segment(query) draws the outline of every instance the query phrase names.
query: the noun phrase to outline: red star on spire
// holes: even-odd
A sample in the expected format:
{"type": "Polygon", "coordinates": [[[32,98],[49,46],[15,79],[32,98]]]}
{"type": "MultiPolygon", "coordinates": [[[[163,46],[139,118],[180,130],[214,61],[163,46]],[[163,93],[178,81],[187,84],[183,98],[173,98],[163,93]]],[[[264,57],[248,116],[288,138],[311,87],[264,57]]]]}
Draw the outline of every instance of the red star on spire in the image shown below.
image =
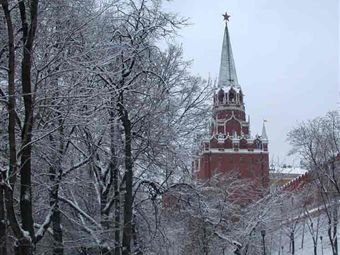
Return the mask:
{"type": "Polygon", "coordinates": [[[221,16],[223,16],[225,21],[228,22],[230,17],[231,16],[227,14],[229,13],[225,12],[226,13],[221,16]]]}

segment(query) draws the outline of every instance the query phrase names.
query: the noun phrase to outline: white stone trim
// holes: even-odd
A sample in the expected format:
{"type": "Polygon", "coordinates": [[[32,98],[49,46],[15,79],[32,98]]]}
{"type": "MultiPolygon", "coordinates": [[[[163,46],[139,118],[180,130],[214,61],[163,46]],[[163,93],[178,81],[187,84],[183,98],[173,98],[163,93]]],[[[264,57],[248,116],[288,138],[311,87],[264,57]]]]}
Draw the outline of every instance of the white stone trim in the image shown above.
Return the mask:
{"type": "Polygon", "coordinates": [[[226,149],[220,148],[224,150],[223,151],[218,149],[219,148],[211,148],[208,150],[202,150],[200,154],[200,155],[205,154],[213,153],[222,154],[269,154],[269,152],[268,151],[264,151],[259,149],[255,149],[252,151],[247,150],[249,149],[239,149],[236,151],[233,149],[226,149]]]}
{"type": "Polygon", "coordinates": [[[214,111],[226,110],[230,110],[234,111],[235,110],[239,111],[243,111],[244,113],[245,109],[244,105],[242,105],[238,107],[236,105],[234,106],[235,105],[231,106],[219,105],[217,106],[215,106],[213,110],[214,111]]]}

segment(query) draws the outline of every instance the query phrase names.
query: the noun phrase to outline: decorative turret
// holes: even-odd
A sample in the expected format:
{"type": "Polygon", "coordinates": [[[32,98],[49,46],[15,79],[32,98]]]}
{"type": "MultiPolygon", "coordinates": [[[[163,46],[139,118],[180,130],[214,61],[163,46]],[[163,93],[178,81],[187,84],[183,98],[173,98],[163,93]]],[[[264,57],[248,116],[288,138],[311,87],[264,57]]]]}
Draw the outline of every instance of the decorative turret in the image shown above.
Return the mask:
{"type": "Polygon", "coordinates": [[[266,140],[267,141],[268,140],[265,124],[266,120],[264,120],[263,123],[262,131],[262,135],[261,136],[262,140],[266,140]]]}

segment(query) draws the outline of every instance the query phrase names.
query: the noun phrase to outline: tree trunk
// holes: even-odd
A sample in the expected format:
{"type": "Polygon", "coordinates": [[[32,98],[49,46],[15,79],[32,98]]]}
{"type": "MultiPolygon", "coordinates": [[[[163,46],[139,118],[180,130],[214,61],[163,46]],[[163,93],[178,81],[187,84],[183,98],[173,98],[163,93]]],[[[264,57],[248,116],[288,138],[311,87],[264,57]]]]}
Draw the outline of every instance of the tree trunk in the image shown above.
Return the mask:
{"type": "Polygon", "coordinates": [[[131,255],[131,249],[132,227],[132,214],[133,196],[132,198],[133,174],[132,167],[133,167],[131,155],[131,137],[130,122],[128,119],[126,123],[127,128],[125,128],[125,165],[126,169],[125,178],[125,185],[124,208],[124,217],[123,240],[122,244],[123,248],[123,255],[131,255]]]}
{"type": "MultiPolygon", "coordinates": [[[[56,105],[52,102],[53,108],[57,109],[56,113],[58,129],[58,133],[56,135],[57,139],[54,138],[52,134],[49,136],[50,142],[55,148],[54,148],[57,152],[54,160],[55,164],[50,167],[49,171],[51,184],[50,197],[49,196],[51,209],[53,208],[51,220],[53,233],[53,255],[64,255],[63,238],[63,231],[61,225],[61,216],[59,200],[59,191],[62,175],[62,163],[65,152],[65,146],[64,121],[62,111],[58,105],[56,105]]],[[[58,98],[60,93],[59,92],[59,82],[57,77],[53,82],[56,87],[56,92],[55,97],[58,98]]]]}
{"type": "Polygon", "coordinates": [[[133,218],[134,218],[132,226],[132,228],[133,242],[135,250],[134,249],[134,254],[137,255],[143,255],[143,254],[140,243],[139,242],[138,237],[138,233],[136,227],[136,217],[135,213],[133,218]]]}
{"type": "Polygon", "coordinates": [[[207,238],[208,238],[207,235],[207,231],[206,226],[204,222],[204,220],[202,224],[203,228],[203,236],[202,240],[203,248],[202,246],[203,250],[203,254],[206,255],[210,254],[209,253],[208,241],[207,238]]]}
{"type": "Polygon", "coordinates": [[[291,251],[292,253],[290,254],[294,255],[295,253],[295,239],[294,232],[291,232],[290,238],[291,242],[291,251]]]}
{"type": "MultiPolygon", "coordinates": [[[[15,127],[16,123],[15,114],[15,62],[14,36],[13,31],[13,26],[8,4],[7,0],[2,1],[2,6],[6,21],[7,27],[9,56],[8,61],[8,111],[9,117],[8,128],[9,150],[10,159],[9,160],[9,173],[15,171],[16,161],[16,154],[15,127]]],[[[5,190],[0,184],[0,255],[7,255],[7,223],[5,212],[5,190]]],[[[0,174],[0,180],[7,178],[0,174]]]]}
{"type": "Polygon", "coordinates": [[[110,173],[112,176],[112,180],[114,196],[114,243],[115,247],[114,250],[114,255],[120,255],[121,250],[120,235],[121,230],[120,217],[120,204],[119,181],[119,171],[117,159],[116,144],[116,115],[114,110],[115,104],[114,100],[114,96],[112,94],[111,100],[110,121],[111,126],[110,129],[110,140],[111,138],[110,145],[111,154],[110,167],[110,173]]]}
{"type": "Polygon", "coordinates": [[[114,255],[120,255],[121,251],[120,234],[121,231],[120,226],[121,228],[120,219],[121,221],[120,216],[121,211],[120,206],[120,201],[119,184],[118,180],[119,176],[119,171],[118,167],[116,167],[113,174],[114,174],[114,184],[113,182],[114,190],[114,195],[115,199],[114,206],[114,213],[115,217],[114,217],[115,241],[115,246],[114,255]]]}
{"type": "MultiPolygon", "coordinates": [[[[7,175],[9,179],[9,183],[1,188],[1,198],[5,197],[4,201],[8,220],[17,242],[23,237],[21,229],[19,224],[17,220],[14,208],[14,201],[13,196],[14,184],[16,179],[17,167],[16,137],[15,129],[16,125],[16,119],[15,112],[16,108],[15,91],[15,57],[14,34],[13,25],[9,8],[7,0],[3,0],[1,3],[6,21],[8,37],[8,105],[8,113],[9,117],[8,124],[8,133],[9,155],[9,169],[7,175]]],[[[5,231],[6,228],[2,229],[5,231]]],[[[4,180],[6,178],[3,176],[4,180]]],[[[7,224],[3,222],[5,225],[7,224]]]]}
{"type": "MultiPolygon", "coordinates": [[[[102,241],[103,241],[100,248],[101,250],[101,254],[104,255],[111,255],[111,251],[108,247],[106,243],[106,238],[105,234],[109,232],[105,232],[110,228],[109,219],[109,215],[105,209],[106,206],[108,202],[108,191],[106,190],[103,191],[103,188],[102,188],[100,196],[101,201],[100,202],[101,211],[100,209],[101,217],[101,225],[103,229],[102,238],[101,236],[102,241]]],[[[104,186],[106,182],[104,178],[101,180],[104,186]]]]}
{"type": "Polygon", "coordinates": [[[301,245],[301,249],[303,249],[304,245],[305,230],[305,221],[303,221],[303,228],[302,232],[301,245]]]}
{"type": "Polygon", "coordinates": [[[333,242],[334,248],[334,255],[338,255],[338,250],[337,233],[338,216],[338,212],[337,207],[338,206],[334,205],[333,216],[333,238],[334,244],[333,242]]]}
{"type": "MultiPolygon", "coordinates": [[[[7,253],[7,223],[5,212],[4,188],[0,185],[0,255],[6,255],[7,253]]],[[[3,177],[0,174],[0,183],[2,179],[1,177],[3,177]]]]}
{"type": "Polygon", "coordinates": [[[63,234],[61,224],[61,214],[59,204],[59,199],[58,195],[59,189],[59,181],[60,181],[57,175],[56,171],[54,167],[50,167],[50,178],[52,186],[50,192],[50,206],[54,208],[53,209],[51,219],[53,234],[52,233],[53,239],[53,255],[62,255],[64,254],[63,243],[63,234]]]}
{"type": "Polygon", "coordinates": [[[33,254],[33,250],[32,243],[29,239],[25,238],[24,238],[20,240],[19,239],[17,246],[14,247],[15,255],[26,255],[33,254]]]}
{"type": "Polygon", "coordinates": [[[331,213],[328,219],[328,236],[332,249],[332,251],[333,255],[338,255],[338,251],[337,236],[337,209],[335,204],[333,209],[332,207],[331,209],[331,213]]]}
{"type": "Polygon", "coordinates": [[[333,255],[336,255],[336,252],[334,248],[334,244],[332,236],[332,222],[329,218],[328,221],[328,231],[327,229],[328,236],[332,249],[333,255]]]}
{"type": "Polygon", "coordinates": [[[52,219],[53,238],[54,240],[53,255],[62,255],[64,254],[63,241],[63,234],[61,226],[61,213],[59,207],[59,203],[57,203],[54,208],[52,217],[51,221],[52,219]]]}
{"type": "Polygon", "coordinates": [[[28,255],[32,254],[33,247],[32,244],[30,237],[26,235],[23,233],[17,220],[15,215],[13,195],[13,189],[10,187],[6,186],[5,189],[5,200],[7,216],[8,219],[12,230],[16,238],[17,238],[14,249],[16,255],[28,255]]]}
{"type": "MultiPolygon", "coordinates": [[[[32,241],[34,243],[35,236],[34,231],[33,211],[32,204],[32,185],[31,176],[32,140],[33,118],[33,99],[31,81],[31,74],[32,60],[33,46],[36,32],[38,9],[38,0],[31,0],[29,8],[30,18],[29,16],[30,24],[29,26],[26,14],[26,7],[24,1],[19,1],[19,7],[22,26],[23,40],[23,56],[21,64],[21,81],[24,106],[24,123],[21,137],[22,139],[21,150],[20,179],[20,211],[23,230],[28,231],[32,241]]],[[[19,247],[18,251],[27,251],[26,247],[21,249],[19,247]]],[[[26,242],[19,242],[19,244],[23,243],[26,244],[26,242]]]]}
{"type": "Polygon", "coordinates": [[[133,185],[133,170],[132,151],[131,142],[132,138],[131,133],[131,123],[127,111],[124,107],[123,92],[121,92],[119,98],[117,107],[119,112],[120,119],[123,125],[125,137],[124,136],[125,148],[125,183],[124,206],[124,225],[123,229],[122,252],[123,255],[131,255],[132,227],[132,217],[133,213],[132,209],[133,203],[133,191],[132,193],[133,185]]]}

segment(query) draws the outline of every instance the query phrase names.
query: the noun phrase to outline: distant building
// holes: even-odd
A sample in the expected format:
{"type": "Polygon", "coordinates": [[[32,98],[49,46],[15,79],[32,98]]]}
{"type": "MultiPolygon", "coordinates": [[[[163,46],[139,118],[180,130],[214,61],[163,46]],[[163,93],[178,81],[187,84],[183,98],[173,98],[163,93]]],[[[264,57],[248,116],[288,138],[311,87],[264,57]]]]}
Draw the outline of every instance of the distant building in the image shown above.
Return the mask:
{"type": "Polygon", "coordinates": [[[240,178],[247,178],[255,181],[259,188],[268,187],[269,181],[269,162],[268,139],[264,122],[263,125],[262,135],[251,136],[250,131],[250,121],[246,119],[246,115],[243,91],[238,81],[232,51],[227,23],[226,23],[222,49],[220,69],[219,74],[218,87],[215,91],[213,97],[213,113],[210,128],[209,137],[202,141],[196,160],[194,162],[194,175],[199,179],[208,179],[215,173],[224,173],[233,171],[237,173],[240,178]]]}

